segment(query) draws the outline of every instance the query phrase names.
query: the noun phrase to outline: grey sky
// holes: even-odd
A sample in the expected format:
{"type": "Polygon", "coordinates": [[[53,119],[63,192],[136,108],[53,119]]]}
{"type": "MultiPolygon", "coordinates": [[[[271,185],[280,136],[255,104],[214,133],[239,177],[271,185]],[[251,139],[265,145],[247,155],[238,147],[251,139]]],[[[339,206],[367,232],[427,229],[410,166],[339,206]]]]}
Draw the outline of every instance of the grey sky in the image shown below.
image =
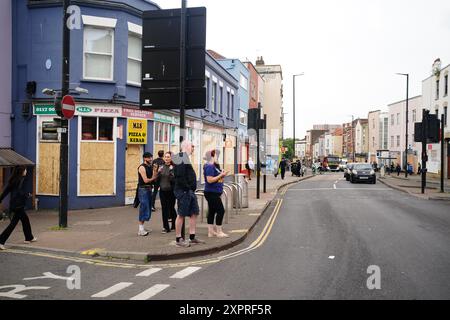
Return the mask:
{"type": "MultiPolygon", "coordinates": [[[[285,135],[292,138],[292,75],[305,71],[305,76],[297,78],[297,137],[303,137],[313,124],[324,123],[339,124],[350,121],[352,113],[355,117],[366,117],[369,110],[387,110],[387,105],[406,98],[406,79],[394,73],[410,73],[410,96],[421,95],[422,81],[431,74],[431,65],[436,58],[441,58],[443,66],[450,64],[450,0],[326,0],[316,1],[280,0],[276,1],[260,0],[188,0],[188,7],[207,6],[208,12],[207,48],[212,49],[230,58],[248,59],[254,62],[257,56],[263,55],[266,64],[281,64],[284,72],[284,106],[286,114],[285,135]]],[[[181,0],[159,0],[159,4],[164,8],[180,7],[181,0]]]]}

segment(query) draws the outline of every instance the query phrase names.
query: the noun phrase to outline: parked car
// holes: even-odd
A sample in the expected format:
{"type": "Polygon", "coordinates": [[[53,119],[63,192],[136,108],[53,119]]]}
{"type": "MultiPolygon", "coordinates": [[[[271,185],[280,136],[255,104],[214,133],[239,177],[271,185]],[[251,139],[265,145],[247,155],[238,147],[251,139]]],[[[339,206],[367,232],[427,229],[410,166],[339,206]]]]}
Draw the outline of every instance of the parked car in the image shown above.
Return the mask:
{"type": "Polygon", "coordinates": [[[371,164],[354,164],[350,172],[350,182],[353,183],[364,181],[364,182],[368,182],[372,184],[376,184],[376,174],[371,164]]]}
{"type": "Polygon", "coordinates": [[[344,168],[344,178],[347,180],[345,181],[350,181],[350,173],[353,167],[353,165],[356,163],[349,163],[346,166],[345,170],[344,168]]]}

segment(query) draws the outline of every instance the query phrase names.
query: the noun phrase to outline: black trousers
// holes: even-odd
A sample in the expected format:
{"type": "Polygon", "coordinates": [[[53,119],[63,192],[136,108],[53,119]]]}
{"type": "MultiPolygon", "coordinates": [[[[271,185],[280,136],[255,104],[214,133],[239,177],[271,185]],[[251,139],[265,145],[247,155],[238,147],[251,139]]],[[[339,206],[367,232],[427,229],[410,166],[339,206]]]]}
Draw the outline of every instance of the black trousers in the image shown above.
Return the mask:
{"type": "Polygon", "coordinates": [[[10,223],[0,236],[0,244],[4,245],[9,238],[16,227],[19,221],[21,221],[26,242],[27,241],[31,241],[34,237],[32,233],[31,226],[29,219],[24,209],[25,208],[20,208],[13,210],[14,214],[14,215],[10,223]]]}
{"type": "Polygon", "coordinates": [[[160,192],[160,196],[162,208],[162,213],[163,227],[166,231],[175,230],[175,222],[177,217],[177,213],[175,209],[176,199],[176,198],[172,190],[168,191],[165,191],[161,190],[160,192]],[[172,229],[169,225],[169,219],[173,220],[172,221],[172,229]]]}
{"type": "Polygon", "coordinates": [[[160,188],[160,186],[159,185],[155,185],[153,186],[152,201],[152,205],[151,203],[152,208],[155,208],[155,203],[158,192],[160,188]]]}
{"type": "Polygon", "coordinates": [[[214,221],[215,221],[217,226],[222,226],[224,217],[225,211],[221,198],[221,194],[217,193],[205,192],[204,194],[206,199],[208,203],[208,224],[210,225],[214,225],[214,221]]]}
{"type": "Polygon", "coordinates": [[[284,181],[286,170],[287,169],[282,170],[284,169],[281,169],[281,177],[284,181]]]}

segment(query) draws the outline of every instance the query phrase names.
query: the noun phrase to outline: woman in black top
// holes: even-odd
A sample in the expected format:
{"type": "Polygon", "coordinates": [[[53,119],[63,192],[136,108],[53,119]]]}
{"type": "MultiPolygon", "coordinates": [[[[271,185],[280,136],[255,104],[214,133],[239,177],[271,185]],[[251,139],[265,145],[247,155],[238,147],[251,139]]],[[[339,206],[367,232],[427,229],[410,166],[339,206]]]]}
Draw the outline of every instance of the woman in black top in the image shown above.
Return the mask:
{"type": "Polygon", "coordinates": [[[175,209],[176,199],[174,193],[174,185],[175,181],[174,170],[174,165],[172,161],[172,152],[167,152],[164,157],[164,165],[160,166],[158,173],[158,183],[160,187],[160,197],[162,209],[163,229],[162,233],[165,234],[175,230],[175,222],[177,217],[177,213],[175,209]],[[173,220],[172,221],[172,226],[170,229],[169,223],[169,219],[173,220]]]}
{"type": "Polygon", "coordinates": [[[25,243],[27,244],[38,241],[33,236],[29,219],[25,211],[26,202],[28,198],[30,198],[31,194],[25,190],[25,185],[24,181],[27,173],[26,167],[22,166],[14,168],[13,174],[9,180],[8,184],[4,191],[0,196],[0,204],[8,194],[11,194],[10,201],[10,210],[14,215],[9,225],[0,236],[0,250],[5,250],[4,245],[14,230],[20,220],[22,222],[23,230],[25,237],[25,243]]]}

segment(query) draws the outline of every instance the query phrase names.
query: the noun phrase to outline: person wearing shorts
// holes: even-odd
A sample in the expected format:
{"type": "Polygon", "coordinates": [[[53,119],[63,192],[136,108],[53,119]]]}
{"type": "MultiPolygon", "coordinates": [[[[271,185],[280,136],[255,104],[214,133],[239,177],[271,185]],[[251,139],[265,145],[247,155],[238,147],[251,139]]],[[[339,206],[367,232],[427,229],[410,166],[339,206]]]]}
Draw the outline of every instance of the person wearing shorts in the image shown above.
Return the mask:
{"type": "Polygon", "coordinates": [[[184,248],[189,247],[193,244],[200,244],[204,242],[196,238],[196,224],[197,218],[200,212],[195,192],[197,188],[197,177],[189,158],[192,155],[194,147],[191,142],[185,140],[181,145],[182,152],[173,157],[173,161],[175,165],[174,171],[175,181],[174,192],[178,205],[178,215],[176,221],[176,246],[184,248]],[[182,228],[185,218],[189,218],[189,229],[190,237],[188,242],[182,236],[182,228]]]}

